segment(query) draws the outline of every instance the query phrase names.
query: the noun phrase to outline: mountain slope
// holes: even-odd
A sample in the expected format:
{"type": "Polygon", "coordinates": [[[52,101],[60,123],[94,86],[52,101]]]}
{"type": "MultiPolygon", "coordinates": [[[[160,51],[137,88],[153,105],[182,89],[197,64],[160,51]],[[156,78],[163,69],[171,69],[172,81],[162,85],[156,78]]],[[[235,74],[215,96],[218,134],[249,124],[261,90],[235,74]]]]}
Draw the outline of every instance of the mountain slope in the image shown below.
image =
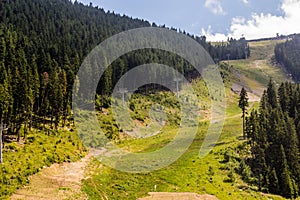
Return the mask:
{"type": "MultiPolygon", "coordinates": [[[[258,106],[258,101],[263,90],[266,89],[270,77],[274,77],[278,82],[286,80],[285,74],[278,66],[271,64],[275,44],[274,40],[264,42],[254,42],[249,44],[252,51],[251,57],[247,60],[229,61],[231,66],[229,70],[229,82],[227,90],[227,107],[225,124],[220,138],[212,152],[204,158],[199,158],[198,154],[206,132],[209,121],[205,120],[201,121],[198,133],[193,143],[181,158],[174,163],[160,170],[154,172],[143,174],[129,174],[112,169],[95,161],[94,162],[101,166],[99,173],[84,181],[84,185],[83,189],[91,199],[100,199],[105,196],[111,199],[134,199],[146,196],[148,192],[163,192],[162,194],[158,193],[157,196],[161,195],[164,199],[168,199],[168,195],[164,192],[188,192],[213,195],[220,199],[283,199],[282,197],[274,195],[265,194],[258,191],[258,187],[254,184],[255,180],[251,175],[250,167],[246,168],[241,160],[250,155],[246,140],[241,139],[242,131],[241,111],[238,107],[238,96],[231,91],[234,85],[247,88],[252,97],[249,110],[258,106]],[[238,173],[241,169],[242,173],[238,173]]],[[[132,152],[146,152],[158,150],[172,139],[174,135],[172,127],[163,129],[162,133],[150,138],[138,139],[128,139],[117,143],[118,146],[132,152]]],[[[204,88],[196,83],[194,86],[204,88]]],[[[169,193],[170,200],[174,194],[169,193]]]]}
{"type": "MultiPolygon", "coordinates": [[[[16,165],[12,159],[8,167],[4,165],[0,170],[4,177],[1,181],[1,189],[5,191],[4,195],[9,195],[16,187],[27,182],[27,176],[40,169],[40,165],[69,160],[70,155],[64,155],[64,148],[60,146],[61,140],[54,138],[61,133],[58,131],[72,122],[70,107],[74,78],[81,62],[91,49],[105,39],[112,35],[128,29],[151,26],[148,22],[140,20],[105,12],[101,9],[64,0],[5,0],[0,5],[0,106],[0,117],[9,127],[9,135],[5,134],[5,141],[13,143],[4,150],[11,156],[17,155],[26,159],[30,159],[31,155],[21,143],[19,153],[14,153],[16,141],[21,142],[22,138],[30,144],[31,131],[41,129],[45,138],[51,134],[53,144],[48,144],[46,139],[35,146],[32,151],[42,149],[41,156],[44,161],[37,166],[25,161],[22,166],[16,165]],[[44,147],[48,145],[52,146],[49,152],[44,147]],[[30,173],[25,169],[31,169],[30,173]]],[[[117,199],[136,198],[144,196],[153,189],[153,185],[158,185],[157,191],[183,191],[213,194],[220,198],[231,198],[256,197],[262,199],[266,196],[257,193],[255,186],[247,185],[233,170],[239,163],[235,156],[227,162],[223,162],[227,154],[234,152],[242,145],[243,141],[235,141],[241,131],[241,123],[237,103],[237,96],[231,93],[228,87],[228,102],[227,119],[223,133],[216,149],[204,159],[198,159],[198,152],[208,124],[207,116],[200,122],[201,126],[195,141],[186,154],[174,164],[165,169],[152,174],[143,174],[133,175],[121,173],[105,167],[99,176],[95,175],[84,182],[84,189],[91,198],[100,199],[102,194],[97,190],[103,187],[106,196],[117,199]],[[173,176],[179,172],[178,176],[173,176]]],[[[282,74],[260,56],[265,52],[253,53],[256,60],[251,63],[247,61],[230,61],[234,66],[231,73],[233,81],[236,85],[248,87],[253,91],[253,95],[259,95],[270,73],[277,80],[283,79],[282,74]]],[[[174,126],[178,121],[178,116],[171,118],[173,124],[165,128],[161,134],[148,138],[132,139],[117,141],[121,147],[136,151],[152,151],[160,148],[174,137],[174,126]]],[[[205,38],[190,36],[203,45],[213,57],[223,59],[228,51],[240,50],[235,59],[244,57],[245,40],[232,40],[230,45],[225,44],[215,47],[205,41],[205,38]]],[[[137,118],[146,120],[136,122],[143,127],[147,126],[149,118],[147,109],[153,101],[153,97],[149,98],[138,97],[134,101],[136,109],[133,115],[137,118]],[[147,102],[147,106],[142,105],[147,102]]],[[[107,85],[100,83],[101,88],[105,88],[98,93],[106,94],[110,92],[115,81],[114,77],[123,75],[116,70],[106,72],[105,77],[108,81],[107,85]]],[[[114,131],[120,134],[108,108],[101,116],[109,133],[114,131]]],[[[194,83],[200,92],[199,96],[207,97],[201,105],[203,113],[209,112],[207,103],[208,99],[204,83],[194,83]]],[[[177,62],[178,58],[156,51],[151,57],[167,57],[166,64],[177,62]]],[[[145,57],[141,56],[139,60],[129,63],[127,57],[123,58],[127,70],[139,63],[143,63],[145,57]]],[[[77,139],[75,143],[66,136],[70,151],[77,148],[83,150],[77,139]]],[[[172,102],[168,107],[170,113],[178,113],[172,102]]],[[[165,92],[161,93],[167,97],[172,100],[172,94],[165,92]]],[[[188,71],[184,62],[178,66],[188,71]]],[[[115,63],[114,69],[119,69],[119,64],[115,63]]],[[[259,51],[264,45],[260,45],[255,51],[259,51]]],[[[148,62],[161,61],[153,59],[148,62]]],[[[74,153],[76,158],[81,156],[74,153]]],[[[267,52],[271,49],[265,48],[267,52]]]]}
{"type": "Polygon", "coordinates": [[[280,65],[276,63],[274,56],[274,49],[277,44],[283,43],[283,40],[266,40],[268,41],[250,42],[249,44],[251,51],[251,56],[246,60],[229,61],[232,66],[231,70],[234,75],[232,78],[232,90],[238,93],[243,86],[247,89],[249,94],[250,100],[259,100],[263,92],[266,88],[269,82],[270,78],[278,84],[285,81],[292,81],[289,76],[285,71],[280,65]]]}
{"type": "MultiPolygon", "coordinates": [[[[207,157],[200,159],[198,156],[199,149],[203,140],[207,126],[205,117],[200,126],[199,132],[194,142],[187,152],[176,162],[167,168],[148,174],[128,174],[117,171],[104,166],[98,160],[92,160],[89,165],[85,170],[88,175],[83,182],[83,191],[86,192],[90,199],[134,199],[147,196],[147,192],[159,192],[150,194],[159,199],[172,199],[176,193],[158,193],[161,192],[192,192],[200,194],[210,194],[215,196],[219,199],[283,199],[282,197],[260,193],[254,185],[251,185],[242,180],[242,176],[232,170],[240,165],[239,159],[244,156],[240,151],[244,146],[244,141],[238,139],[242,135],[241,126],[240,111],[237,105],[237,95],[230,91],[232,83],[238,84],[254,91],[251,106],[256,106],[259,98],[260,91],[266,87],[265,83],[269,80],[270,75],[277,77],[278,82],[285,79],[283,72],[275,66],[270,63],[274,46],[274,42],[269,41],[264,43],[249,43],[253,53],[249,60],[230,61],[231,64],[229,85],[227,91],[228,105],[225,126],[222,135],[213,151],[207,157]],[[267,73],[261,73],[261,69],[257,67],[248,68],[257,62],[266,63],[264,67],[267,73]],[[270,56],[261,56],[261,53],[265,53],[270,56]],[[232,157],[226,162],[228,154],[232,157]],[[261,51],[261,44],[266,48],[261,51]],[[260,78],[255,77],[256,73],[260,78]]],[[[152,151],[161,147],[164,142],[172,139],[172,128],[166,128],[162,134],[152,137],[144,139],[125,140],[118,143],[119,146],[131,151],[152,151]]],[[[29,188],[35,187],[37,191],[42,190],[39,185],[34,182],[27,187],[21,190],[24,198],[33,199],[32,192],[29,188]]],[[[34,175],[40,180],[47,179],[47,168],[38,175],[34,175]]],[[[62,184],[61,191],[67,190],[64,194],[74,190],[72,186],[62,184]]],[[[149,103],[147,98],[137,97],[136,101],[140,101],[139,104],[149,103]]],[[[199,90],[203,92],[205,86],[200,82],[194,84],[199,90]]],[[[64,179],[67,175],[62,173],[55,176],[55,179],[60,180],[64,179]]],[[[64,164],[59,166],[55,165],[58,172],[65,170],[64,164]]],[[[54,182],[49,185],[49,188],[56,188],[58,183],[54,182]]],[[[103,117],[107,118],[110,110],[105,110],[106,114],[102,113],[103,117]]],[[[185,196],[196,196],[192,193],[185,196]]],[[[72,164],[70,166],[74,166],[74,170],[78,168],[72,164]]],[[[144,114],[141,110],[138,114],[144,114]]],[[[201,95],[205,97],[205,93],[201,95]]]]}
{"type": "MultiPolygon", "coordinates": [[[[0,117],[10,128],[10,132],[20,137],[19,131],[21,126],[27,123],[41,125],[42,119],[50,118],[50,127],[58,128],[61,117],[64,122],[71,114],[72,91],[76,74],[83,60],[94,47],[109,37],[126,30],[152,26],[149,22],[107,12],[98,7],[86,6],[77,2],[73,2],[66,0],[18,0],[14,1],[9,0],[1,2],[0,17],[0,69],[1,73],[0,80],[0,117]]],[[[122,57],[112,64],[99,81],[97,94],[108,95],[112,92],[114,86],[122,75],[137,65],[147,63],[161,63],[172,66],[186,75],[195,71],[188,63],[181,58],[170,53],[157,50],[143,50],[136,52],[132,52],[122,57]]],[[[200,43],[213,56],[217,58],[223,58],[227,51],[236,53],[231,56],[237,59],[245,56],[243,49],[248,46],[245,39],[236,40],[232,39],[230,42],[216,47],[206,42],[205,37],[197,37],[184,33],[200,43]]]]}

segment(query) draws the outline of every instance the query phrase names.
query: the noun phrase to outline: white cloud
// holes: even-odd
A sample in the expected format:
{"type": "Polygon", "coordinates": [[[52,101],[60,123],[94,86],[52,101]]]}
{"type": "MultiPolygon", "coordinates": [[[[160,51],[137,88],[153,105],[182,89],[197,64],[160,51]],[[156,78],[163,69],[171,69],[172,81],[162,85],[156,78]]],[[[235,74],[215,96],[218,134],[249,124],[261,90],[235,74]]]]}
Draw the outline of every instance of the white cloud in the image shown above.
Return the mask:
{"type": "Polygon", "coordinates": [[[209,41],[225,41],[227,40],[227,36],[224,34],[219,33],[213,34],[212,33],[212,29],[210,25],[207,30],[204,30],[202,27],[201,34],[201,35],[205,35],[206,36],[206,40],[209,41]]]}
{"type": "Polygon", "coordinates": [[[245,20],[247,20],[243,17],[236,17],[232,19],[232,24],[241,24],[245,23],[245,20]]]}
{"type": "Polygon", "coordinates": [[[220,15],[224,15],[225,13],[225,12],[222,6],[220,1],[218,0],[206,0],[204,6],[209,9],[212,13],[220,15]]]}
{"type": "Polygon", "coordinates": [[[244,2],[242,3],[248,4],[249,2],[249,0],[241,0],[244,2]]]}
{"type": "Polygon", "coordinates": [[[299,23],[300,19],[300,0],[283,0],[281,5],[281,9],[283,12],[283,16],[277,16],[269,14],[265,14],[261,13],[261,14],[254,13],[248,21],[240,17],[233,18],[230,28],[227,35],[221,34],[213,34],[210,27],[206,30],[202,29],[202,34],[206,35],[207,39],[211,41],[217,40],[219,41],[225,38],[232,37],[239,38],[243,35],[248,39],[254,39],[268,37],[272,37],[276,36],[276,33],[287,35],[288,34],[296,33],[300,33],[300,27],[299,23]]]}

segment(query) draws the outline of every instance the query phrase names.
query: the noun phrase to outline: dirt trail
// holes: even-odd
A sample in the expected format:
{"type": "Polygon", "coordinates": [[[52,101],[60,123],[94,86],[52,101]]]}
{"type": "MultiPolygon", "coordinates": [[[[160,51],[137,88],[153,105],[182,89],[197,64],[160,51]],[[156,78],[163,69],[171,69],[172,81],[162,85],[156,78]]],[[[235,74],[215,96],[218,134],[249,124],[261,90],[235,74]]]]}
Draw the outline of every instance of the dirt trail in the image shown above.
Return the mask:
{"type": "MultiPolygon", "coordinates": [[[[257,82],[255,82],[239,72],[238,70],[233,68],[232,71],[235,75],[237,78],[237,80],[233,81],[231,88],[231,89],[234,93],[239,94],[243,86],[247,91],[248,93],[249,102],[255,102],[260,101],[260,97],[262,96],[263,92],[266,88],[264,85],[260,84],[257,82]],[[251,84],[255,83],[254,84],[254,85],[251,84]]],[[[262,69],[261,64],[264,62],[266,62],[266,60],[255,60],[253,61],[252,61],[248,64],[251,68],[255,68],[259,70],[263,73],[264,76],[269,77],[269,75],[265,72],[262,69]]]]}
{"type": "Polygon", "coordinates": [[[90,160],[93,156],[97,155],[102,152],[90,150],[88,155],[79,161],[70,163],[54,164],[49,167],[45,168],[38,173],[29,177],[30,181],[29,185],[23,187],[15,192],[11,197],[12,200],[17,200],[21,199],[28,200],[43,200],[47,199],[49,200],[76,199],[83,200],[88,199],[86,195],[81,190],[82,185],[81,180],[84,179],[85,170],[90,160]]]}
{"type": "Polygon", "coordinates": [[[219,199],[214,196],[206,194],[202,195],[201,195],[194,193],[180,193],[162,192],[150,192],[148,197],[140,198],[138,200],[159,200],[217,200],[219,199]]]}

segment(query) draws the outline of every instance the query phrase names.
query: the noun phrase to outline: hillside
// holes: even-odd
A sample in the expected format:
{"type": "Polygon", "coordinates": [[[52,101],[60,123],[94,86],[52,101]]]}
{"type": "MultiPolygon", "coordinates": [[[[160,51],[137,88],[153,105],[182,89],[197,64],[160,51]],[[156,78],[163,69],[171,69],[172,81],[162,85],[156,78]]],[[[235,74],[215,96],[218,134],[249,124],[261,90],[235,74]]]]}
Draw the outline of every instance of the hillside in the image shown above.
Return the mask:
{"type": "MultiPolygon", "coordinates": [[[[269,187],[269,180],[261,187],[261,176],[252,171],[251,163],[254,153],[250,141],[261,141],[254,138],[242,138],[242,128],[241,111],[238,105],[240,88],[245,87],[249,96],[248,112],[259,107],[263,92],[270,84],[270,77],[275,83],[273,88],[278,88],[281,82],[289,80],[287,74],[275,60],[274,49],[286,42],[278,40],[247,42],[245,38],[230,39],[226,42],[213,44],[206,41],[205,37],[194,36],[176,29],[160,26],[161,30],[169,30],[201,45],[215,61],[219,61],[218,65],[225,88],[227,101],[224,126],[218,141],[209,145],[215,148],[204,157],[199,156],[199,151],[206,138],[206,133],[212,124],[218,124],[213,128],[218,128],[220,119],[210,120],[212,116],[211,100],[218,102],[224,97],[218,88],[214,88],[216,96],[209,93],[209,85],[205,82],[188,61],[174,53],[157,49],[142,49],[129,52],[112,62],[103,75],[96,80],[85,78],[88,83],[97,84],[97,90],[89,96],[96,97],[95,101],[85,100],[84,81],[75,81],[76,75],[83,61],[93,48],[108,38],[123,31],[144,27],[158,27],[146,21],[116,14],[91,5],[86,6],[76,1],[62,0],[7,0],[0,3],[0,122],[6,124],[8,129],[3,132],[3,162],[0,168],[0,199],[139,199],[209,198],[214,199],[285,199],[268,193],[272,192],[290,197],[298,195],[297,187],[298,179],[289,175],[289,150],[286,145],[280,149],[282,164],[285,170],[277,177],[274,169],[263,169],[275,180],[273,187],[278,187],[278,181],[286,177],[287,186],[284,193],[269,187]],[[157,84],[149,84],[139,88],[130,97],[125,95],[126,102],[111,96],[120,78],[135,67],[148,63],[157,63],[169,66],[186,76],[195,93],[195,97],[188,92],[188,84],[179,84],[179,92],[175,95],[167,88],[157,84]],[[115,169],[129,165],[114,145],[126,152],[138,155],[153,155],[151,164],[145,159],[142,164],[143,172],[135,173],[122,172],[115,169]],[[163,154],[155,153],[177,139],[178,144],[191,138],[183,137],[195,131],[195,136],[190,146],[178,146],[175,150],[167,148],[163,154]],[[159,161],[167,162],[184,149],[184,153],[174,161],[162,168],[150,172],[146,171],[149,166],[156,166],[159,161]],[[84,108],[74,115],[72,98],[73,90],[79,90],[80,106],[84,108]],[[84,123],[83,131],[78,129],[78,123],[87,121],[92,118],[98,120],[96,124],[84,123]],[[98,132],[91,135],[95,125],[101,127],[106,137],[98,132]],[[183,110],[177,96],[191,105],[183,110]],[[90,112],[90,107],[96,108],[96,115],[90,112]],[[194,118],[194,113],[200,114],[199,118],[194,118]],[[184,134],[178,136],[178,129],[184,134]],[[113,164],[114,168],[109,167],[107,163],[113,164]],[[229,54],[231,60],[226,61],[229,54]],[[108,140],[108,145],[103,146],[108,140]]],[[[287,88],[281,87],[281,91],[287,91],[293,96],[279,105],[294,102],[288,107],[291,116],[280,115],[284,135],[290,127],[292,133],[300,132],[291,121],[296,122],[298,113],[298,87],[287,84],[287,88]]],[[[161,68],[153,73],[157,76],[170,72],[161,68]]],[[[180,79],[173,73],[169,73],[172,84],[180,79]]],[[[131,78],[132,82],[147,77],[139,76],[131,78]]],[[[88,68],[90,74],[96,74],[92,69],[88,68]]],[[[125,92],[127,88],[119,89],[120,93],[125,92]]],[[[293,142],[294,156],[297,151],[293,142]]],[[[254,125],[247,128],[250,133],[254,125]]],[[[265,162],[272,167],[275,163],[265,162]]]]}
{"type": "MultiPolygon", "coordinates": [[[[0,80],[0,119],[9,126],[9,131],[20,139],[20,130],[22,125],[33,124],[37,126],[43,126],[40,122],[50,118],[50,128],[57,128],[61,119],[65,122],[71,115],[72,91],[75,77],[82,62],[92,49],[109,37],[127,30],[144,27],[157,26],[146,21],[118,15],[93,6],[85,6],[77,1],[73,2],[66,0],[19,0],[15,1],[2,1],[0,12],[0,69],[1,73],[0,80]]],[[[134,51],[122,56],[112,64],[100,79],[96,93],[104,96],[111,94],[113,87],[124,73],[136,66],[147,63],[159,63],[171,66],[187,75],[194,74],[194,70],[188,63],[178,56],[160,50],[145,49],[138,51],[134,51]]],[[[204,37],[193,36],[186,33],[184,34],[201,44],[215,58],[223,58],[227,51],[233,52],[231,58],[236,59],[245,57],[243,49],[248,45],[245,39],[236,40],[232,39],[229,43],[216,47],[207,42],[204,37]]],[[[177,32],[176,28],[171,30],[177,32]]]]}
{"type": "Polygon", "coordinates": [[[232,81],[233,85],[232,88],[236,93],[240,91],[242,86],[243,86],[248,90],[250,98],[252,98],[257,101],[259,100],[271,77],[277,84],[286,81],[292,81],[284,68],[276,62],[274,52],[275,46],[284,42],[283,40],[270,40],[268,41],[250,42],[249,45],[251,50],[251,54],[250,58],[246,60],[230,61],[230,65],[233,65],[232,73],[236,75],[232,77],[232,81]]]}
{"type": "MultiPolygon", "coordinates": [[[[143,174],[129,174],[112,169],[95,161],[94,165],[98,166],[99,172],[90,179],[85,180],[83,190],[92,199],[106,198],[113,199],[135,199],[146,195],[150,191],[152,198],[161,199],[172,199],[177,197],[172,193],[167,194],[162,193],[160,197],[153,192],[192,192],[200,194],[208,194],[213,195],[219,199],[284,199],[280,197],[259,192],[257,186],[251,182],[255,182],[248,167],[244,168],[241,160],[249,155],[245,141],[241,139],[242,131],[241,126],[240,111],[237,105],[238,99],[238,95],[232,92],[232,90],[237,91],[243,86],[248,89],[250,100],[250,109],[258,106],[258,102],[263,91],[266,88],[271,77],[275,79],[278,83],[287,80],[285,73],[277,66],[273,65],[272,60],[274,49],[276,42],[272,41],[266,41],[262,42],[254,42],[250,43],[251,53],[251,57],[247,60],[230,61],[230,69],[225,67],[225,71],[229,71],[229,80],[227,92],[227,102],[226,120],[222,134],[216,146],[210,154],[203,158],[198,157],[199,149],[204,139],[205,133],[209,122],[204,118],[200,124],[200,128],[192,145],[179,160],[167,167],[154,172],[143,174]],[[240,175],[238,170],[243,170],[240,175]]],[[[129,139],[118,142],[118,146],[122,147],[131,152],[144,152],[155,151],[174,137],[172,133],[172,128],[164,128],[161,134],[145,139],[129,139]]],[[[195,87],[204,87],[198,82],[195,87]]]]}
{"type": "MultiPolygon", "coordinates": [[[[252,54],[249,60],[230,61],[232,66],[229,70],[227,96],[228,94],[228,106],[225,126],[221,137],[212,153],[201,159],[198,156],[199,148],[203,139],[203,135],[207,126],[205,117],[198,134],[194,142],[187,152],[176,162],[167,168],[148,174],[129,174],[117,171],[104,166],[98,160],[91,160],[89,166],[85,169],[87,177],[83,181],[83,191],[88,195],[90,199],[134,199],[146,196],[149,191],[151,198],[163,199],[188,198],[235,199],[284,199],[278,196],[270,195],[258,192],[256,187],[243,181],[241,175],[233,171],[233,168],[239,164],[239,158],[245,156],[239,152],[244,145],[244,141],[239,139],[242,134],[241,127],[240,111],[237,106],[237,95],[231,91],[236,85],[248,88],[250,99],[250,107],[256,107],[262,90],[266,88],[268,82],[270,77],[275,77],[278,82],[286,80],[285,73],[281,70],[271,64],[272,50],[276,44],[272,41],[262,43],[258,42],[250,43],[252,54]],[[203,196],[185,192],[192,192],[200,194],[209,194],[214,196],[203,196]],[[265,64],[260,67],[255,66],[257,62],[265,64]],[[226,155],[233,156],[228,162],[226,155]],[[253,78],[256,74],[260,75],[258,79],[253,78]],[[261,74],[262,69],[267,71],[261,74]]],[[[143,139],[125,140],[118,143],[119,147],[125,147],[131,151],[151,151],[158,148],[172,137],[172,129],[166,129],[163,133],[147,139],[143,139]]],[[[23,199],[33,198],[32,191],[27,189],[33,186],[30,185],[22,190],[23,199]]],[[[60,191],[67,190],[63,193],[66,198],[70,198],[68,191],[73,191],[72,186],[63,184],[62,183],[60,191]]],[[[137,97],[137,101],[147,102],[152,100],[148,98],[137,97]]],[[[108,121],[107,114],[109,110],[105,110],[99,117],[104,116],[108,121]]],[[[203,89],[203,84],[201,82],[195,82],[196,86],[203,89]]],[[[59,179],[67,176],[62,174],[54,176],[59,179]]],[[[49,189],[57,184],[55,181],[53,186],[48,185],[49,189]]],[[[48,173],[45,168],[41,173],[48,173]]],[[[144,113],[141,109],[137,115],[144,113]]],[[[81,195],[76,197],[81,200],[81,195]]],[[[138,126],[144,126],[142,122],[138,126]]],[[[136,107],[139,103],[135,101],[136,107]]],[[[205,91],[202,96],[206,96],[205,91]]],[[[56,171],[61,170],[57,167],[56,171]]]]}

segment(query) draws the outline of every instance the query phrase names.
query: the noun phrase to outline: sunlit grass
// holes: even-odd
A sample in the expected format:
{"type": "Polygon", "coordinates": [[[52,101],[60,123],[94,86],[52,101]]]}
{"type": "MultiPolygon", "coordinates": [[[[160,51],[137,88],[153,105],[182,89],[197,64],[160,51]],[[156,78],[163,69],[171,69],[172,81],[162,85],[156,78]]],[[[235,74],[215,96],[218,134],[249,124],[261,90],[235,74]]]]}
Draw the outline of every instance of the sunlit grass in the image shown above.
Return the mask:
{"type": "MultiPolygon", "coordinates": [[[[285,81],[285,75],[281,70],[271,64],[268,59],[272,56],[274,46],[280,41],[262,41],[264,42],[251,43],[252,53],[251,57],[247,60],[230,61],[231,65],[240,73],[240,78],[231,71],[231,80],[226,91],[227,97],[226,118],[222,132],[212,151],[203,158],[199,158],[199,151],[207,133],[207,130],[210,124],[209,119],[210,103],[205,84],[195,81],[194,87],[203,99],[199,106],[207,111],[206,116],[200,120],[198,131],[196,136],[193,142],[186,152],[174,163],[162,169],[149,173],[139,173],[133,174],[118,171],[101,164],[99,161],[95,160],[92,165],[99,166],[99,173],[91,178],[85,181],[83,189],[88,195],[90,199],[99,199],[103,198],[114,199],[136,199],[140,197],[147,196],[147,192],[153,192],[156,184],[156,192],[193,192],[201,194],[211,194],[220,199],[284,199],[278,196],[262,194],[258,191],[257,187],[243,181],[241,176],[234,170],[239,167],[239,162],[235,160],[224,162],[224,156],[227,151],[234,151],[237,157],[242,156],[236,153],[239,146],[245,145],[245,140],[241,139],[242,133],[242,124],[241,111],[238,105],[238,95],[230,91],[230,87],[233,82],[238,82],[244,86],[251,88],[256,95],[260,95],[269,82],[270,76],[279,81],[285,81]],[[253,62],[260,59],[265,60],[260,63],[260,67],[253,66],[253,62]]],[[[168,124],[157,135],[147,138],[134,139],[130,138],[118,142],[117,145],[132,152],[149,152],[156,151],[172,141],[176,134],[176,126],[168,124]]],[[[259,107],[259,103],[254,101],[249,103],[249,114],[251,109],[255,109],[259,107]]],[[[139,99],[141,104],[149,104],[143,99],[139,99]]],[[[165,108],[172,113],[172,107],[165,108]]]]}
{"type": "MultiPolygon", "coordinates": [[[[229,97],[226,115],[225,125],[223,129],[222,134],[213,150],[209,154],[203,158],[199,158],[199,151],[206,134],[209,123],[209,121],[204,121],[200,124],[199,129],[194,141],[186,152],[174,163],[160,170],[149,173],[138,173],[134,174],[117,171],[106,166],[99,167],[99,174],[85,181],[83,189],[88,195],[90,199],[99,199],[106,197],[110,199],[136,199],[140,197],[147,196],[147,192],[153,192],[156,184],[156,192],[193,192],[201,194],[211,194],[216,196],[220,199],[269,199],[257,192],[257,188],[249,185],[242,180],[238,174],[234,173],[234,182],[227,181],[229,174],[238,163],[233,162],[223,163],[225,153],[227,149],[233,149],[244,142],[238,138],[242,135],[242,131],[240,111],[236,103],[238,96],[232,94],[228,89],[229,97]]],[[[151,137],[143,139],[132,139],[121,141],[118,145],[123,148],[129,147],[133,151],[141,151],[146,152],[158,150],[174,138],[175,134],[174,127],[165,127],[161,134],[151,137]]],[[[95,165],[99,165],[99,161],[93,161],[95,165]]]]}

